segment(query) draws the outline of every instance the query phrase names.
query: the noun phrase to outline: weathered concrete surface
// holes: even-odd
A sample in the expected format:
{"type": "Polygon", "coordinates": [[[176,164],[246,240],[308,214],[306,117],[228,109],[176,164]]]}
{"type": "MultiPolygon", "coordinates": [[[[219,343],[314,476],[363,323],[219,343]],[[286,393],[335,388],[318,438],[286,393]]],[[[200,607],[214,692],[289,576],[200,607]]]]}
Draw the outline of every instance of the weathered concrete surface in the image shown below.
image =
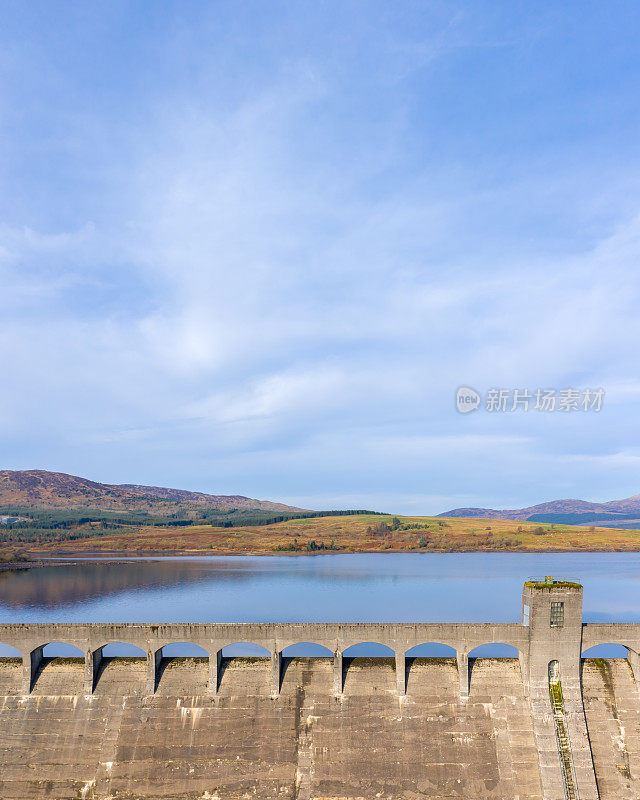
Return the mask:
{"type": "Polygon", "coordinates": [[[584,659],[582,672],[584,704],[599,791],[601,800],[636,800],[640,795],[640,697],[630,664],[626,659],[584,659]]]}
{"type": "Polygon", "coordinates": [[[525,695],[518,660],[481,659],[472,664],[469,701],[460,701],[456,659],[407,659],[406,697],[398,697],[394,659],[357,659],[345,664],[344,695],[335,697],[333,659],[296,659],[284,662],[280,697],[269,698],[271,659],[236,659],[224,664],[218,696],[207,696],[208,660],[176,659],[163,664],[155,696],[145,697],[147,660],[119,658],[105,664],[93,695],[83,696],[84,661],[60,658],[44,664],[30,696],[21,696],[21,665],[18,660],[0,666],[0,798],[22,798],[201,798],[398,798],[480,798],[542,800],[530,705],[525,695]]]}

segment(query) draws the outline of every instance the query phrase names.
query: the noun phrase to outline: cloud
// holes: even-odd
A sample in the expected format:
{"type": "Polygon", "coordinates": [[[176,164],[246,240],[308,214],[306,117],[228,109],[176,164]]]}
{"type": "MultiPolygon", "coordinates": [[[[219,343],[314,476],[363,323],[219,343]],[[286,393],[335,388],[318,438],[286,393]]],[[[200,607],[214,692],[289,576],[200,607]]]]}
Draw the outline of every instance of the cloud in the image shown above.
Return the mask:
{"type": "Polygon", "coordinates": [[[640,467],[640,453],[629,451],[599,454],[592,453],[572,454],[568,454],[560,457],[562,461],[573,464],[579,464],[608,470],[636,468],[640,467]]]}
{"type": "MultiPolygon", "coordinates": [[[[581,156],[604,141],[535,140],[520,135],[534,117],[553,126],[565,101],[549,96],[546,110],[519,74],[509,76],[513,44],[531,41],[529,20],[505,31],[494,18],[436,5],[411,14],[411,26],[392,12],[375,36],[359,16],[346,14],[343,26],[309,27],[299,14],[284,15],[280,35],[272,18],[239,37],[225,14],[213,27],[202,6],[203,26],[187,21],[179,38],[161,20],[144,45],[176,62],[117,54],[128,71],[105,77],[110,88],[92,105],[99,77],[58,64],[54,78],[68,90],[63,106],[45,102],[47,135],[28,108],[29,125],[22,135],[2,128],[6,151],[22,153],[20,187],[28,202],[0,207],[1,369],[13,389],[0,395],[0,439],[8,466],[41,465],[118,481],[126,464],[127,480],[295,499],[312,506],[347,497],[366,505],[439,511],[450,504],[522,505],[558,494],[626,493],[634,480],[634,458],[619,461],[636,429],[640,217],[624,152],[608,166],[581,156]],[[462,382],[476,387],[603,386],[608,393],[604,413],[587,421],[518,415],[456,415],[452,395],[462,382]],[[214,38],[201,48],[201,28],[214,38]],[[532,108],[515,102],[521,91],[532,108]],[[572,146],[580,165],[566,158],[572,146]]],[[[28,71],[30,61],[16,48],[11,63],[28,71]]]]}
{"type": "Polygon", "coordinates": [[[321,408],[325,409],[334,401],[341,401],[340,395],[345,386],[345,376],[335,369],[325,368],[307,372],[295,371],[271,375],[256,381],[248,391],[231,396],[213,395],[191,406],[185,411],[186,415],[218,422],[232,422],[255,418],[265,418],[269,420],[282,415],[294,415],[302,411],[308,413],[313,409],[321,408]]]}

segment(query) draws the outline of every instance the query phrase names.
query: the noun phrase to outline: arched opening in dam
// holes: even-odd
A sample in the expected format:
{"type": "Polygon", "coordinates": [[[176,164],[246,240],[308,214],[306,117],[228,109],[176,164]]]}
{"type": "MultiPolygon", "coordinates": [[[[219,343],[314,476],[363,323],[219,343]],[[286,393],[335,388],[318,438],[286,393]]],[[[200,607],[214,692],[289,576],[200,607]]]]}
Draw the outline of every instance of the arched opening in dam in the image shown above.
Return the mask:
{"type": "Polygon", "coordinates": [[[172,642],[164,645],[157,656],[156,680],[157,690],[164,694],[174,694],[182,692],[188,695],[204,695],[207,691],[209,676],[209,652],[204,648],[198,645],[186,642],[172,642]]]}
{"type": "Polygon", "coordinates": [[[637,650],[622,642],[600,642],[583,650],[581,654],[581,673],[591,667],[597,668],[601,671],[606,668],[606,662],[610,662],[615,665],[618,662],[625,662],[636,682],[640,684],[640,656],[637,650]]]}
{"type": "Polygon", "coordinates": [[[146,658],[146,654],[144,650],[134,645],[122,642],[111,642],[103,646],[102,651],[102,655],[104,659],[123,658],[146,658]]]}
{"type": "Polygon", "coordinates": [[[629,650],[625,645],[617,643],[601,643],[588,648],[581,653],[581,659],[627,659],[629,650]]]}
{"type": "Polygon", "coordinates": [[[301,642],[288,645],[281,652],[281,668],[280,683],[282,688],[288,673],[293,680],[301,681],[305,669],[308,673],[311,667],[316,675],[328,685],[331,683],[333,667],[333,652],[325,646],[312,642],[301,642]]]}
{"type": "Polygon", "coordinates": [[[348,693],[359,693],[360,691],[395,690],[396,685],[395,668],[395,650],[383,644],[369,641],[352,644],[343,651],[343,692],[348,693]]]}
{"type": "Polygon", "coordinates": [[[121,642],[110,642],[92,652],[93,666],[93,691],[97,691],[103,694],[116,690],[140,691],[144,689],[146,674],[146,651],[132,644],[121,642]]]}
{"type": "Polygon", "coordinates": [[[271,666],[271,651],[264,647],[255,643],[246,641],[239,641],[224,646],[220,652],[220,661],[218,669],[218,687],[220,691],[226,689],[235,682],[244,685],[260,687],[268,686],[271,666]]]}
{"type": "Polygon", "coordinates": [[[518,658],[519,652],[515,646],[499,642],[491,642],[476,647],[468,653],[468,659],[491,658],[518,658]]]}
{"type": "Polygon", "coordinates": [[[456,658],[457,650],[452,646],[436,642],[426,642],[415,646],[406,651],[405,656],[407,659],[424,658],[456,658]]]}
{"type": "Polygon", "coordinates": [[[519,659],[519,651],[515,646],[502,642],[488,642],[473,648],[468,654],[469,687],[469,691],[479,690],[481,686],[495,679],[495,659],[514,661],[519,659]]]}
{"type": "Polygon", "coordinates": [[[343,658],[353,660],[357,658],[393,658],[395,654],[394,650],[390,647],[386,645],[374,642],[363,642],[351,645],[343,651],[343,658]]]}
{"type": "Polygon", "coordinates": [[[282,650],[282,657],[290,659],[297,658],[316,658],[333,657],[333,652],[325,646],[311,642],[300,642],[288,646],[282,650]]]}
{"type": "Polygon", "coordinates": [[[588,684],[601,685],[601,696],[607,696],[610,692],[610,687],[615,683],[622,684],[631,677],[633,683],[640,686],[640,656],[638,652],[627,644],[619,642],[600,642],[582,651],[581,656],[580,668],[581,680],[587,679],[588,684]]]}
{"type": "Polygon", "coordinates": [[[74,658],[83,657],[84,655],[81,649],[74,645],[60,641],[55,642],[51,642],[44,645],[42,651],[42,658],[50,661],[50,662],[57,658],[74,658]]]}
{"type": "Polygon", "coordinates": [[[457,684],[457,665],[456,661],[457,651],[453,646],[438,642],[426,642],[414,646],[405,652],[405,666],[406,674],[405,683],[407,693],[414,686],[422,685],[444,680],[448,681],[455,691],[457,684]]]}
{"type": "Polygon", "coordinates": [[[31,653],[32,669],[32,676],[31,680],[32,692],[43,695],[61,695],[82,694],[84,690],[84,673],[85,657],[83,651],[71,644],[59,641],[48,643],[37,648],[31,653]]]}
{"type": "Polygon", "coordinates": [[[247,658],[269,658],[271,655],[271,651],[264,647],[255,643],[245,641],[241,641],[226,645],[221,650],[222,659],[247,658]]]}

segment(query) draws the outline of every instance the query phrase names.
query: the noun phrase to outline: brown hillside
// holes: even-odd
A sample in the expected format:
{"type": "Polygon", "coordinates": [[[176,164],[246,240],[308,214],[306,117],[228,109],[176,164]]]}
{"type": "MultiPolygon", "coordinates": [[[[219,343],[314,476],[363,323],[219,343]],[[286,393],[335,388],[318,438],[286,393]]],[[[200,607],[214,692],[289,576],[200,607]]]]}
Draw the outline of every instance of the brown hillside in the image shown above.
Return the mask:
{"type": "Polygon", "coordinates": [[[105,509],[151,509],[160,513],[165,507],[175,511],[177,504],[188,508],[205,506],[226,511],[233,509],[252,510],[265,510],[280,513],[303,510],[275,502],[257,500],[241,496],[214,495],[160,487],[152,487],[132,484],[112,485],[99,483],[80,477],[42,470],[12,471],[0,471],[0,506],[30,505],[60,507],[93,507],[105,509]]]}
{"type": "MultiPolygon", "coordinates": [[[[290,520],[270,525],[223,528],[205,524],[186,527],[129,527],[109,532],[96,530],[94,535],[69,541],[60,536],[58,541],[32,545],[31,554],[80,552],[89,553],[157,553],[240,554],[259,553],[296,555],[313,553],[352,552],[517,552],[640,551],[640,530],[614,529],[497,520],[492,522],[428,517],[399,517],[400,527],[392,530],[393,518],[387,515],[354,514],[349,516],[332,516],[290,520]]],[[[85,525],[85,532],[91,535],[91,528],[85,525]]]]}

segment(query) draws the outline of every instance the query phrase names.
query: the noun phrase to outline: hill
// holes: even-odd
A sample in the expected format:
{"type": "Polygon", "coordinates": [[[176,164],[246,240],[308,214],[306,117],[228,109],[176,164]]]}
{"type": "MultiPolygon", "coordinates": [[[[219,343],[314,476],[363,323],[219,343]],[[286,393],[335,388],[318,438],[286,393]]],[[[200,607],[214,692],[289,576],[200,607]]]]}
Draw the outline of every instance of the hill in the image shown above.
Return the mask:
{"type": "Polygon", "coordinates": [[[493,519],[499,519],[517,521],[528,521],[568,522],[573,517],[572,524],[587,524],[592,521],[599,521],[620,519],[619,515],[625,514],[627,519],[636,515],[640,517],[640,494],[628,498],[600,503],[591,502],[577,499],[564,499],[547,502],[528,507],[518,509],[458,508],[442,513],[438,517],[493,519]]]}
{"type": "Polygon", "coordinates": [[[305,510],[283,504],[254,499],[238,495],[216,495],[169,488],[131,484],[112,485],[95,482],[88,479],[63,473],[40,470],[14,471],[4,470],[0,472],[0,507],[14,507],[89,508],[117,511],[145,511],[160,515],[164,513],[175,513],[177,509],[184,510],[203,508],[225,512],[234,510],[271,512],[275,514],[289,514],[305,510]]]}
{"type": "Polygon", "coordinates": [[[490,522],[426,517],[395,517],[377,514],[349,514],[290,519],[267,525],[246,525],[230,528],[201,524],[188,527],[132,527],[125,530],[93,530],[85,537],[72,540],[61,538],[31,545],[31,553],[46,552],[50,555],[74,552],[95,553],[189,553],[214,555],[221,554],[284,554],[288,555],[357,552],[519,552],[640,551],[640,531],[498,520],[490,522]]]}

